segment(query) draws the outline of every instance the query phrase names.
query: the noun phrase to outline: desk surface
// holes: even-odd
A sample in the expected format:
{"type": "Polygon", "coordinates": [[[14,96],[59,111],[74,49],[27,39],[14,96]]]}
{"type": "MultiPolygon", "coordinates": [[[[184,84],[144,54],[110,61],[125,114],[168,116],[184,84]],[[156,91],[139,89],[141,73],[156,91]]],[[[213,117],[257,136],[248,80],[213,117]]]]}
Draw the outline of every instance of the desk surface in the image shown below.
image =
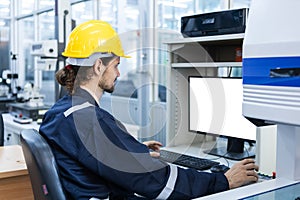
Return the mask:
{"type": "Polygon", "coordinates": [[[12,146],[8,146],[0,147],[0,179],[4,178],[17,176],[29,174],[28,173],[26,165],[21,146],[17,145],[10,145],[12,146]]]}
{"type": "MultiPolygon", "coordinates": [[[[299,182],[299,181],[288,180],[281,178],[276,178],[276,179],[265,181],[260,182],[241,187],[223,192],[210,195],[202,197],[197,199],[205,200],[226,199],[239,199],[251,196],[256,194],[261,193],[275,189],[292,184],[299,182]]],[[[213,141],[209,142],[206,142],[194,144],[185,145],[181,145],[165,147],[164,149],[180,153],[182,153],[194,156],[202,157],[208,159],[212,159],[218,161],[223,164],[230,166],[234,165],[237,161],[222,158],[206,154],[202,151],[205,149],[208,149],[216,143],[213,141]]],[[[224,145],[222,142],[219,144],[224,145]]]]}
{"type": "Polygon", "coordinates": [[[18,200],[22,199],[23,200],[30,200],[34,199],[34,197],[30,180],[22,150],[21,145],[12,145],[10,146],[6,146],[0,147],[0,199],[18,200]]]}

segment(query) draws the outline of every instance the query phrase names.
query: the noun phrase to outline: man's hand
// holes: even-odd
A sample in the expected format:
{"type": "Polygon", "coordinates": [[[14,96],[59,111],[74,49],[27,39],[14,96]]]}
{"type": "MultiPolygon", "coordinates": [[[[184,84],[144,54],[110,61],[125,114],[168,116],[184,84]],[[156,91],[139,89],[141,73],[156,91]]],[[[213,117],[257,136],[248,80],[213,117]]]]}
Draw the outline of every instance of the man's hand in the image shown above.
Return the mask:
{"type": "Polygon", "coordinates": [[[258,180],[258,176],[256,172],[259,168],[256,164],[255,166],[255,161],[252,159],[245,159],[241,161],[232,166],[225,174],[226,178],[227,177],[229,184],[229,188],[231,189],[244,185],[248,184],[252,182],[257,182],[258,180]]]}
{"type": "Polygon", "coordinates": [[[161,143],[157,141],[152,140],[150,141],[146,141],[142,143],[147,146],[149,149],[154,150],[150,152],[150,155],[153,157],[158,157],[161,155],[159,154],[160,148],[162,145],[161,143]]]}

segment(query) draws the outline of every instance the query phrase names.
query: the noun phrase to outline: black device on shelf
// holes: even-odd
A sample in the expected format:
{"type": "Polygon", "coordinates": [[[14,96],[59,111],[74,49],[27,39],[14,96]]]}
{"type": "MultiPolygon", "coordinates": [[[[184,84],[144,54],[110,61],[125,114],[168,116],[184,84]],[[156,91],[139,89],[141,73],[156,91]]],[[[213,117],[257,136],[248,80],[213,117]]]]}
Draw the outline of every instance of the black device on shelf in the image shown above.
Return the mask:
{"type": "Polygon", "coordinates": [[[219,162],[203,158],[200,158],[184,154],[182,154],[165,150],[160,150],[160,159],[163,161],[175,164],[186,167],[193,168],[199,170],[206,170],[211,168],[212,166],[220,164],[219,163],[219,162]]]}
{"type": "Polygon", "coordinates": [[[241,160],[250,157],[255,157],[255,146],[257,126],[251,122],[242,115],[243,86],[241,77],[228,77],[224,78],[216,77],[210,77],[190,76],[189,79],[188,107],[189,127],[189,131],[201,134],[207,134],[226,138],[221,141],[227,141],[227,147],[223,145],[219,145],[217,140],[215,147],[204,152],[206,153],[234,160],[241,160]],[[249,146],[245,146],[248,142],[249,146]]]}
{"type": "Polygon", "coordinates": [[[242,8],[240,9],[229,10],[223,11],[215,12],[199,14],[198,15],[186,16],[181,17],[181,32],[184,37],[196,37],[205,36],[220,35],[229,34],[244,33],[245,31],[246,24],[248,12],[248,8],[242,8]]]}

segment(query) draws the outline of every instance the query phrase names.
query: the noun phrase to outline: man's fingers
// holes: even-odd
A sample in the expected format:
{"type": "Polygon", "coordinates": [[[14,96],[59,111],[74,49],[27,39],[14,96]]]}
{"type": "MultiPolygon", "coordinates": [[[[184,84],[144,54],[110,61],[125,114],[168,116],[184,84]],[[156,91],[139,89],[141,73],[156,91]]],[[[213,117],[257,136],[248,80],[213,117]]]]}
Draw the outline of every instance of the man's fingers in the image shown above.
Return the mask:
{"type": "Polygon", "coordinates": [[[247,170],[246,172],[247,176],[253,176],[257,178],[258,178],[258,176],[256,172],[252,170],[247,170]]]}
{"type": "Polygon", "coordinates": [[[158,152],[150,152],[151,157],[152,157],[156,158],[160,156],[160,153],[158,152]]]}
{"type": "Polygon", "coordinates": [[[257,182],[258,181],[258,177],[254,176],[250,176],[247,178],[249,181],[250,182],[257,182]]]}
{"type": "Polygon", "coordinates": [[[248,163],[250,164],[246,164],[245,166],[247,170],[258,170],[258,166],[256,165],[254,164],[256,163],[248,163]]]}
{"type": "Polygon", "coordinates": [[[159,142],[154,140],[149,140],[151,141],[146,141],[142,143],[149,147],[156,146],[156,147],[160,147],[163,145],[159,142]]]}
{"type": "Polygon", "coordinates": [[[248,164],[255,163],[254,159],[249,158],[247,159],[242,160],[242,162],[241,163],[245,165],[248,164]]]}

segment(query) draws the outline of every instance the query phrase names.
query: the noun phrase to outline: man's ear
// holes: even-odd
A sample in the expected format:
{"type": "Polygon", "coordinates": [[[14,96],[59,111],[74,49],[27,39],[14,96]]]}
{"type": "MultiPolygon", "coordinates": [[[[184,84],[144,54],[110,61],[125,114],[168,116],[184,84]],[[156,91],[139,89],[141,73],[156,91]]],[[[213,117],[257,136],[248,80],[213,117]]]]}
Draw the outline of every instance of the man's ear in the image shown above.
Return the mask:
{"type": "Polygon", "coordinates": [[[101,58],[97,59],[93,67],[94,71],[97,75],[99,75],[103,73],[104,69],[105,66],[103,64],[101,59],[99,59],[101,58]]]}

